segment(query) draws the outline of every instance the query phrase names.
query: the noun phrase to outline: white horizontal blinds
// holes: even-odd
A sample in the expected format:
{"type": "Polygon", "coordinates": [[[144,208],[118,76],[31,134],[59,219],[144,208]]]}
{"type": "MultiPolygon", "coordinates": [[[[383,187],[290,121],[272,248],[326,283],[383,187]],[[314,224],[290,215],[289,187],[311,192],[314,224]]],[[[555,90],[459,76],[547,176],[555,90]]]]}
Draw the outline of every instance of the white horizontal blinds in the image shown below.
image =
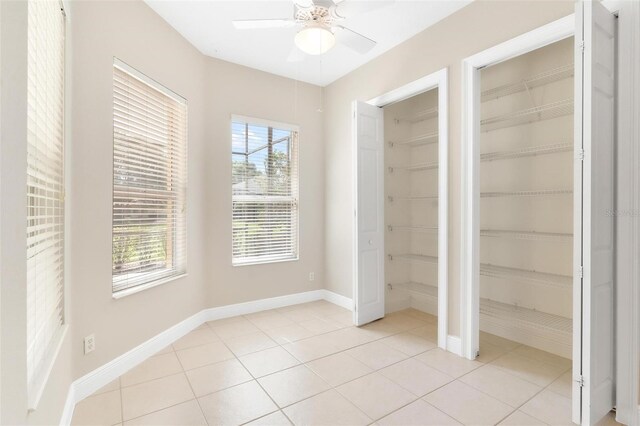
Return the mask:
{"type": "Polygon", "coordinates": [[[64,40],[65,24],[60,2],[55,1],[28,1],[28,46],[27,163],[27,367],[29,390],[41,386],[59,341],[64,319],[64,109],[64,40]]]}
{"type": "Polygon", "coordinates": [[[235,120],[232,123],[232,187],[233,221],[232,225],[233,247],[233,264],[241,264],[294,259],[298,257],[298,167],[297,163],[298,135],[297,131],[259,124],[235,120]]]}
{"type": "Polygon", "coordinates": [[[116,60],[114,67],[114,110],[113,229],[113,273],[113,293],[186,273],[186,186],[187,108],[186,101],[116,60]]]}

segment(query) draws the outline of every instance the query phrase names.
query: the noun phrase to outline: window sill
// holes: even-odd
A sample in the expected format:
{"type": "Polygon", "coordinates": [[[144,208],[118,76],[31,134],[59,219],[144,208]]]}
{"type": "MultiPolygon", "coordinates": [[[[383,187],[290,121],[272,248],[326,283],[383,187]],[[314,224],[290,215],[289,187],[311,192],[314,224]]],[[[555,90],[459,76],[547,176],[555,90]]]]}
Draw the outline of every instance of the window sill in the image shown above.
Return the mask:
{"type": "Polygon", "coordinates": [[[271,264],[276,263],[291,262],[295,262],[299,260],[299,256],[294,258],[290,258],[271,260],[260,260],[241,262],[233,263],[233,261],[232,260],[232,265],[233,267],[237,267],[257,265],[271,264]]]}
{"type": "Polygon", "coordinates": [[[145,284],[138,285],[138,286],[122,290],[112,293],[112,299],[120,299],[133,294],[155,287],[186,277],[189,274],[184,273],[177,275],[159,279],[145,284]]]}

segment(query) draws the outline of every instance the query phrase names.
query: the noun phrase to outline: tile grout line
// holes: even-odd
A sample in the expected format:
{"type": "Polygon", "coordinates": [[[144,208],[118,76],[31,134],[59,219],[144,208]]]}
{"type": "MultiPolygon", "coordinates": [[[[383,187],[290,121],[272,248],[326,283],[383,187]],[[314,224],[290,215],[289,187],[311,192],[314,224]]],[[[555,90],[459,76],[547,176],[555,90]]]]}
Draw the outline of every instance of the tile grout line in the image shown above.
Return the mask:
{"type": "MultiPolygon", "coordinates": [[[[223,344],[233,355],[235,360],[246,370],[253,380],[267,396],[272,402],[277,409],[277,410],[270,412],[256,418],[250,420],[244,423],[245,424],[249,423],[264,416],[272,414],[277,411],[283,411],[280,407],[270,394],[266,390],[253,374],[242,362],[239,358],[227,345],[221,338],[223,344]]],[[[212,394],[225,390],[223,389],[213,393],[212,394]]],[[[215,333],[215,330],[210,326],[213,332],[215,333]]],[[[225,389],[229,389],[232,387],[229,387],[225,389]]]]}
{"type": "MultiPolygon", "coordinates": [[[[426,323],[425,324],[415,327],[404,330],[397,331],[388,335],[382,336],[375,339],[371,341],[360,344],[355,346],[340,350],[340,351],[317,358],[304,362],[299,359],[294,356],[296,355],[291,354],[299,363],[299,364],[271,373],[259,377],[255,377],[244,365],[237,355],[232,351],[228,347],[226,343],[215,331],[208,322],[206,323],[220,340],[223,345],[227,347],[241,365],[246,369],[249,374],[256,382],[267,395],[274,403],[278,407],[280,412],[281,410],[285,416],[290,421],[291,421],[284,411],[284,409],[301,402],[314,397],[330,390],[334,390],[339,393],[342,397],[359,411],[362,412],[356,405],[347,398],[335,387],[328,383],[307,365],[307,363],[313,361],[335,355],[339,353],[346,352],[351,349],[381,340],[385,338],[412,331],[430,324],[429,322],[423,320],[419,320],[426,323]],[[314,374],[320,378],[324,382],[331,387],[330,388],[310,396],[302,399],[293,403],[280,408],[280,407],[266,390],[262,386],[258,379],[266,377],[300,366],[303,365],[314,374]]],[[[344,327],[333,330],[303,339],[297,340],[299,341],[309,339],[318,336],[338,331],[352,327],[353,326],[344,326],[344,327]]],[[[382,369],[374,369],[369,373],[341,384],[339,386],[343,385],[356,380],[369,374],[376,373],[382,369]]],[[[407,360],[413,358],[412,356],[407,356],[407,358],[388,365],[382,368],[386,368],[388,367],[407,360]]],[[[238,385],[234,385],[205,395],[200,396],[204,397],[233,387],[238,385]]],[[[420,355],[431,350],[436,349],[436,347],[427,350],[415,355],[416,356],[420,355]]],[[[283,345],[275,341],[277,345],[281,347],[288,353],[289,353],[283,345]]],[[[431,341],[421,336],[416,335],[416,336],[424,339],[432,343],[431,341]]],[[[397,385],[402,387],[393,381],[393,380],[389,379],[390,380],[397,385]]],[[[263,417],[270,414],[273,414],[273,412],[264,415],[263,417]]],[[[414,402],[421,398],[417,398],[417,399],[411,402],[414,402]]],[[[364,413],[363,413],[366,417],[371,418],[364,413]]],[[[247,321],[251,322],[249,319],[245,318],[247,321]]],[[[173,347],[174,352],[178,352],[173,347]]],[[[217,363],[207,364],[208,365],[212,365],[217,363]]],[[[255,419],[248,421],[250,422],[256,420],[255,419]]],[[[219,361],[220,363],[225,361],[219,361]]],[[[251,334],[250,332],[246,335],[251,334]]],[[[259,350],[255,353],[260,352],[259,350]]],[[[236,337],[241,337],[240,335],[236,337]]],[[[202,346],[201,344],[197,346],[202,346]]],[[[196,368],[201,368],[200,366],[196,368]]],[[[411,318],[418,319],[413,317],[411,318]]],[[[292,342],[286,343],[288,344],[292,342]]],[[[392,413],[386,414],[388,415],[392,413]]],[[[240,316],[244,317],[243,315],[240,316]]]]}
{"type": "MultiPolygon", "coordinates": [[[[203,416],[207,422],[206,417],[198,400],[198,397],[196,397],[191,383],[186,375],[186,371],[190,371],[210,365],[212,365],[227,361],[229,360],[224,360],[208,364],[188,370],[185,370],[183,365],[180,359],[177,355],[178,352],[184,350],[202,346],[216,342],[213,342],[208,342],[192,346],[178,350],[174,347],[174,343],[167,345],[167,347],[171,349],[171,352],[167,352],[166,354],[173,353],[176,357],[182,369],[182,372],[162,376],[140,382],[140,383],[133,384],[125,387],[131,387],[139,385],[179,374],[183,374],[189,384],[191,390],[203,416]]],[[[222,338],[215,331],[208,321],[203,324],[206,324],[208,329],[214,333],[214,334],[220,341],[230,352],[234,357],[245,369],[253,379],[261,388],[278,408],[279,406],[273,399],[269,393],[264,389],[256,377],[249,371],[247,369],[236,354],[229,348],[222,338]]],[[[399,334],[420,328],[426,325],[422,325],[417,327],[412,328],[402,331],[398,331],[385,336],[379,337],[371,341],[360,344],[350,348],[344,349],[332,354],[327,355],[308,361],[308,362],[334,355],[338,353],[345,352],[350,349],[360,346],[366,345],[366,344],[399,334]]],[[[298,366],[303,365],[315,375],[319,377],[322,381],[326,383],[326,381],[316,373],[311,368],[307,366],[305,362],[301,361],[292,354],[291,355],[298,360],[299,364],[295,366],[290,367],[259,377],[261,378],[287,370],[298,366]]],[[[127,420],[125,421],[129,421],[155,413],[166,409],[171,408],[189,401],[192,399],[185,401],[167,406],[157,410],[152,411],[148,413],[127,420]]],[[[117,379],[119,383],[119,388],[121,403],[121,420],[123,424],[125,422],[124,415],[124,410],[123,397],[122,393],[123,387],[121,384],[121,375],[117,379]]],[[[314,335],[307,338],[298,340],[299,341],[309,339],[318,336],[346,329],[353,327],[354,326],[343,326],[343,327],[332,330],[314,335]]],[[[329,390],[325,390],[321,392],[281,408],[279,408],[279,411],[282,411],[286,418],[290,420],[286,415],[283,410],[283,409],[318,395],[329,390]]],[[[203,397],[237,386],[241,384],[248,383],[248,381],[236,385],[230,386],[208,394],[200,396],[203,397]]],[[[242,317],[246,320],[250,322],[255,326],[250,320],[243,315],[240,315],[236,317],[242,317]]],[[[285,346],[274,340],[275,343],[280,347],[285,346]]],[[[327,383],[331,389],[335,389],[337,391],[337,389],[331,385],[332,384],[327,383]]],[[[159,354],[157,353],[148,358],[151,358],[163,354],[159,354]]],[[[191,332],[198,330],[202,326],[200,326],[195,329],[191,332]]],[[[263,332],[265,331],[256,326],[258,329],[263,332]]],[[[427,324],[429,324],[427,321],[421,320],[427,324]]],[[[354,404],[346,398],[349,403],[354,404]]],[[[375,370],[372,372],[376,372],[380,370],[375,370]]],[[[252,422],[258,418],[251,420],[252,422]]],[[[273,412],[264,415],[272,414],[273,412]]],[[[342,396],[339,391],[337,392],[342,396]]],[[[317,318],[323,321],[323,319],[317,318]]],[[[240,335],[235,337],[241,337],[240,335]]],[[[290,342],[286,344],[294,343],[290,342]]],[[[261,352],[257,351],[253,353],[261,352]]],[[[287,349],[283,348],[285,351],[287,349]]],[[[398,362],[405,361],[403,360],[398,362]]],[[[267,337],[271,338],[270,336],[267,337]]]]}
{"type": "MultiPolygon", "coordinates": [[[[519,345],[510,350],[509,350],[487,363],[483,363],[483,365],[491,365],[509,376],[514,377],[540,387],[540,389],[533,395],[500,420],[497,424],[503,421],[507,418],[512,415],[529,402],[541,393],[546,390],[559,378],[572,368],[565,370],[548,384],[544,386],[541,386],[528,380],[513,374],[496,365],[492,364],[495,361],[507,355],[512,353],[519,348],[527,345],[519,344],[519,345]]],[[[478,389],[472,385],[462,382],[464,384],[508,406],[513,407],[506,403],[480,389],[478,389]]],[[[458,380],[467,375],[472,373],[481,367],[475,369],[464,374],[455,380],[458,380]]],[[[523,413],[528,415],[545,424],[547,423],[534,416],[523,412],[523,413]]],[[[519,355],[530,360],[536,360],[534,359],[523,355],[519,355]]],[[[547,365],[551,365],[553,364],[537,360],[547,365]]],[[[551,390],[549,391],[555,393],[551,390]]],[[[563,397],[562,395],[558,395],[563,397]]]]}
{"type": "Polygon", "coordinates": [[[124,401],[122,389],[122,382],[120,376],[117,379],[118,383],[118,387],[120,398],[121,408],[120,406],[121,416],[121,423],[123,426],[125,421],[124,418],[124,401]]]}
{"type": "MultiPolygon", "coordinates": [[[[209,424],[209,422],[205,413],[201,405],[198,397],[195,392],[193,388],[193,386],[186,373],[186,371],[182,362],[176,353],[175,355],[183,371],[182,374],[184,374],[186,380],[192,392],[201,414],[205,420],[206,423],[209,424]]],[[[175,353],[175,349],[174,347],[174,351],[175,353]]]]}
{"type": "MultiPolygon", "coordinates": [[[[280,339],[275,339],[267,332],[276,329],[296,325],[310,332],[315,333],[311,330],[307,329],[281,312],[277,311],[271,314],[265,313],[265,316],[274,314],[278,314],[288,319],[292,324],[271,328],[262,328],[248,318],[244,315],[237,316],[237,318],[242,318],[254,326],[257,330],[253,332],[227,338],[230,339],[246,336],[253,334],[261,333],[271,340],[275,345],[270,348],[259,349],[245,354],[239,355],[230,349],[226,341],[217,334],[215,330],[208,321],[204,323],[207,327],[219,340],[222,345],[229,350],[233,357],[227,360],[223,360],[186,370],[177,355],[179,351],[193,348],[216,342],[208,342],[192,346],[178,350],[172,344],[168,345],[176,357],[183,371],[176,374],[184,374],[187,379],[191,390],[203,416],[206,417],[193,388],[185,372],[190,371],[210,365],[213,365],[234,359],[240,363],[252,379],[251,381],[255,381],[275,405],[279,409],[263,415],[249,421],[251,422],[279,411],[291,422],[291,420],[284,411],[284,409],[329,391],[334,390],[352,406],[368,418],[354,403],[343,395],[337,388],[351,382],[373,373],[378,373],[411,394],[412,392],[393,380],[380,373],[384,369],[424,354],[437,348],[437,346],[418,353],[414,355],[410,355],[393,347],[382,340],[395,336],[411,332],[417,329],[430,325],[435,325],[428,321],[405,313],[404,315],[416,320],[423,322],[421,325],[404,329],[398,329],[386,334],[389,331],[380,331],[384,334],[379,336],[377,331],[372,331],[374,339],[354,346],[345,348],[333,353],[305,361],[303,361],[288,351],[284,346],[314,338],[320,336],[339,331],[357,327],[345,325],[340,323],[336,320],[332,325],[338,322],[341,326],[337,329],[315,334],[301,339],[288,341],[283,339],[285,343],[281,343],[280,339]],[[307,364],[315,361],[339,354],[343,353],[361,363],[358,359],[347,353],[349,350],[375,342],[383,343],[388,347],[401,353],[407,357],[378,369],[373,369],[368,373],[348,381],[335,386],[327,382],[307,364]],[[323,382],[329,386],[329,388],[288,405],[281,407],[279,406],[258,380],[299,366],[304,366],[323,382]],[[245,356],[257,353],[274,347],[279,347],[283,349],[299,362],[299,364],[258,377],[254,376],[244,365],[240,359],[241,356],[245,356]]],[[[509,375],[526,381],[532,383],[525,379],[514,375],[507,371],[492,363],[502,357],[513,352],[523,345],[518,345],[488,362],[482,362],[478,361],[481,365],[462,375],[434,389],[422,396],[418,396],[410,402],[388,413],[373,422],[390,415],[421,399],[443,387],[469,374],[486,365],[492,365],[509,375]]],[[[540,389],[537,393],[517,407],[505,417],[501,421],[519,410],[519,409],[546,389],[553,393],[560,396],[565,397],[548,388],[560,377],[571,369],[567,369],[548,384],[540,389]]],[[[122,387],[118,376],[121,405],[121,418],[124,423],[123,385],[122,387]]],[[[249,382],[245,381],[216,391],[202,396],[203,397],[249,382]]],[[[522,355],[522,357],[548,365],[555,365],[552,363],[522,355]]],[[[144,414],[147,415],[181,404],[188,401],[186,401],[144,414]]],[[[415,334],[413,335],[431,343],[435,343],[421,335],[415,334]]],[[[496,398],[476,388],[476,390],[498,401],[503,402],[496,398]]],[[[430,365],[418,361],[427,366],[447,374],[441,370],[430,365]]],[[[159,379],[157,378],[130,385],[132,386],[159,379]]],[[[432,405],[425,401],[435,409],[442,412],[439,408],[432,405]]],[[[328,322],[321,318],[317,318],[317,320],[328,322]]],[[[229,324],[241,321],[240,320],[229,322],[229,324]]],[[[161,378],[171,376],[171,375],[158,377],[161,378]]],[[[153,356],[162,355],[160,354],[154,354],[153,356]]],[[[450,416],[448,414],[443,412],[445,415],[450,416]]],[[[370,368],[366,363],[365,365],[370,368]]]]}
{"type": "MultiPolygon", "coordinates": [[[[260,377],[261,378],[267,377],[302,365],[304,366],[325,383],[331,388],[320,392],[302,399],[286,406],[279,408],[283,413],[287,419],[293,423],[284,411],[284,409],[292,406],[309,399],[331,390],[334,390],[352,406],[366,417],[370,419],[374,422],[376,421],[370,417],[366,414],[349,399],[344,396],[337,388],[338,387],[363,377],[369,374],[377,373],[379,371],[390,366],[413,358],[413,357],[403,353],[407,358],[388,365],[382,368],[378,369],[374,369],[369,373],[336,386],[331,385],[315,372],[312,368],[307,365],[307,363],[321,359],[341,353],[346,353],[348,350],[390,337],[396,335],[411,331],[425,326],[426,325],[420,325],[420,326],[389,334],[389,335],[380,337],[371,341],[354,346],[349,348],[343,349],[335,353],[329,354],[322,357],[316,358],[305,362],[294,356],[296,355],[290,354],[297,359],[300,364],[277,371],[260,377]]],[[[326,333],[322,333],[315,336],[310,336],[309,339],[320,335],[325,334],[344,329],[350,328],[350,326],[346,326],[339,329],[330,331],[326,333]]],[[[256,377],[255,380],[261,387],[270,398],[272,396],[264,389],[256,377]]],[[[431,349],[421,352],[415,356],[422,354],[431,350],[436,349],[431,347],[431,349]]],[[[386,378],[391,381],[402,388],[402,386],[396,383],[392,379],[386,378]]],[[[419,397],[415,400],[411,401],[411,404],[421,398],[419,397]]],[[[430,324],[423,320],[419,320],[428,324],[430,324]]],[[[275,405],[279,407],[279,405],[274,401],[275,405]]],[[[284,345],[277,343],[282,347],[284,345]]],[[[252,376],[253,378],[253,373],[249,372],[252,376]]],[[[298,341],[305,340],[306,339],[301,339],[298,341]]],[[[286,347],[282,349],[286,351],[286,347]]],[[[407,392],[412,393],[408,389],[407,392]]],[[[391,414],[390,412],[384,416],[391,414]]],[[[239,363],[241,361],[238,359],[239,363]]],[[[352,355],[346,354],[350,356],[352,355]]]]}

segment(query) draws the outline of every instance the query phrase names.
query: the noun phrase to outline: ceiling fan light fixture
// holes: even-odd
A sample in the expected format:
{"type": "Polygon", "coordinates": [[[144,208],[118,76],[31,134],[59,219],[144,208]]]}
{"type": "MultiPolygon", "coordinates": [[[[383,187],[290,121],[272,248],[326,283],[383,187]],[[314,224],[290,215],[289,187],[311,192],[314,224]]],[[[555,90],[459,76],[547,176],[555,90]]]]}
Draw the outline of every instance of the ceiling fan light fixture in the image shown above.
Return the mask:
{"type": "Polygon", "coordinates": [[[309,24],[296,33],[295,43],[298,48],[304,52],[311,55],[318,55],[328,52],[335,44],[335,35],[326,26],[315,24],[309,24]]]}

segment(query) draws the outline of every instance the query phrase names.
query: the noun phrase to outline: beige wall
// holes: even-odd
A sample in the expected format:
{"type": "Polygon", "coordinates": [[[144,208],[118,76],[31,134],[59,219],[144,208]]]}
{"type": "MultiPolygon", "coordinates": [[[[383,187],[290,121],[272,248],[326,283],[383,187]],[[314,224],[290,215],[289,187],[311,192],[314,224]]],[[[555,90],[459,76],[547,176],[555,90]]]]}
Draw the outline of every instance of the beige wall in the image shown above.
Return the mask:
{"type": "Polygon", "coordinates": [[[322,114],[318,111],[321,107],[321,88],[219,60],[208,58],[206,71],[207,113],[207,144],[205,154],[207,166],[206,174],[207,194],[205,210],[207,239],[210,241],[205,281],[212,291],[211,307],[323,288],[324,250],[324,230],[323,226],[324,198],[323,186],[324,178],[322,114]],[[300,232],[299,261],[249,266],[231,266],[231,228],[230,224],[231,204],[230,118],[232,113],[300,125],[299,161],[300,185],[300,232]],[[315,272],[315,282],[308,282],[308,272],[315,272]]]}
{"type": "Polygon", "coordinates": [[[321,103],[320,88],[203,56],[143,2],[74,2],[70,20],[73,32],[73,126],[71,230],[71,257],[72,329],[74,378],[83,375],[202,309],[212,307],[322,288],[323,248],[323,196],[322,129],[321,115],[316,112],[321,103]],[[117,300],[111,298],[112,87],[112,57],[120,59],[186,98],[188,102],[188,277],[117,300]],[[266,265],[231,267],[231,161],[230,114],[240,114],[300,125],[301,198],[300,261],[266,265]],[[85,356],[82,352],[82,338],[95,332],[97,351],[85,356]],[[311,284],[306,278],[311,271],[316,272],[316,280],[311,284]]]}
{"type": "Polygon", "coordinates": [[[2,126],[0,193],[2,197],[1,303],[2,326],[0,356],[2,363],[0,424],[55,424],[59,421],[71,382],[205,308],[323,288],[324,246],[324,172],[322,139],[321,88],[203,56],[142,1],[91,1],[67,2],[68,74],[68,153],[67,322],[70,327],[37,411],[28,414],[26,401],[25,266],[26,132],[26,2],[2,1],[2,122],[13,122],[13,126],[2,126]],[[111,295],[112,113],[112,64],[115,56],[188,99],[188,276],[115,301],[111,295]],[[300,199],[300,261],[241,267],[231,267],[231,163],[230,118],[232,113],[300,125],[300,176],[303,189],[300,199]],[[84,356],[82,339],[93,332],[96,338],[96,351],[84,356]],[[315,282],[307,282],[308,272],[315,272],[315,282]]]}
{"type": "Polygon", "coordinates": [[[352,255],[353,211],[354,205],[352,196],[353,162],[350,109],[352,100],[367,100],[445,67],[449,67],[449,231],[449,334],[459,334],[460,185],[461,61],[466,57],[569,14],[573,13],[573,1],[490,1],[478,0],[330,85],[324,90],[325,150],[325,161],[331,171],[325,175],[325,280],[327,289],[351,298],[353,265],[352,255]]]}

